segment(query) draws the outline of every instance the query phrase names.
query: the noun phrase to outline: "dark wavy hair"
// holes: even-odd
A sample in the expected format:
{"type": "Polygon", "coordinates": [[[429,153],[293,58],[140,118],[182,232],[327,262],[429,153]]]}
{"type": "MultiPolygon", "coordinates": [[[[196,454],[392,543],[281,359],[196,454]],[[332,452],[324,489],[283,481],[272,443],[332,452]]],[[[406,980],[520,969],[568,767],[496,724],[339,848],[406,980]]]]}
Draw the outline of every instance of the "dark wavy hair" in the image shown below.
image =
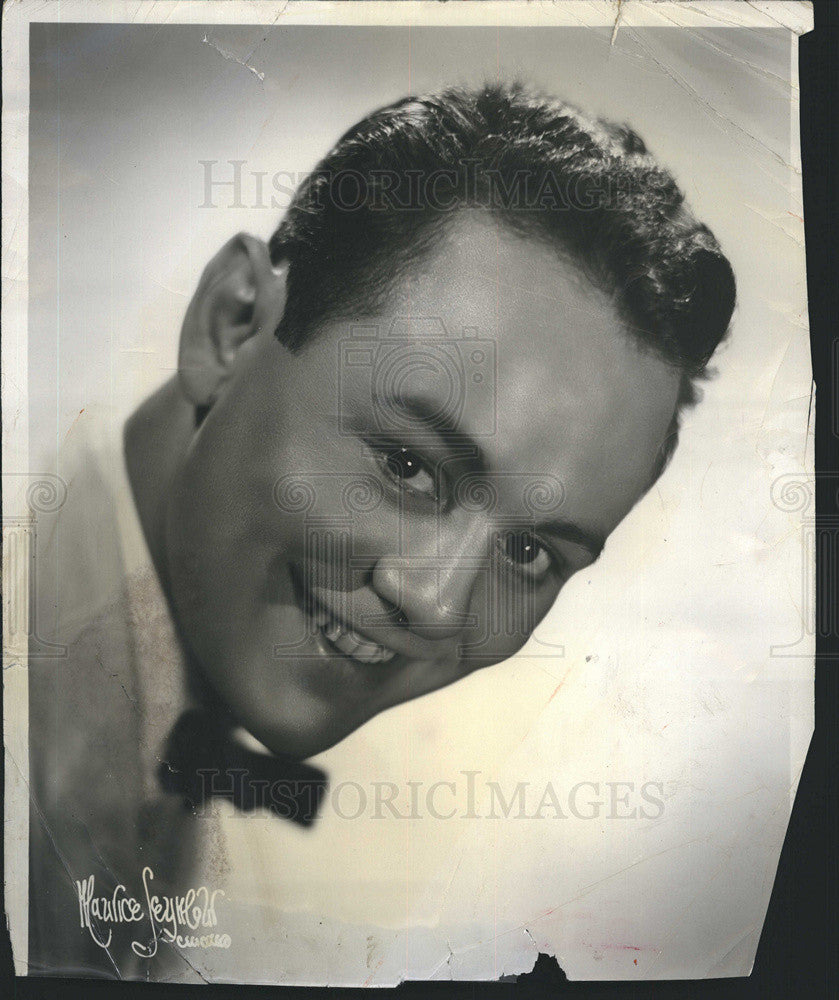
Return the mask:
{"type": "Polygon", "coordinates": [[[269,245],[273,264],[288,263],[288,300],[277,336],[293,350],[302,346],[326,320],[377,311],[384,303],[396,277],[435,249],[441,230],[459,209],[476,208],[496,214],[514,230],[552,244],[610,297],[629,334],[684,373],[679,403],[655,478],[665,466],[677,442],[679,411],[697,400],[696,380],[706,374],[709,359],[727,331],[735,303],[735,275],[710,230],[690,213],[672,176],[653,159],[641,138],[628,127],[589,117],[569,104],[532,93],[520,85],[491,84],[478,89],[450,89],[429,96],[408,97],[374,112],[347,131],[302,183],[269,245]]]}

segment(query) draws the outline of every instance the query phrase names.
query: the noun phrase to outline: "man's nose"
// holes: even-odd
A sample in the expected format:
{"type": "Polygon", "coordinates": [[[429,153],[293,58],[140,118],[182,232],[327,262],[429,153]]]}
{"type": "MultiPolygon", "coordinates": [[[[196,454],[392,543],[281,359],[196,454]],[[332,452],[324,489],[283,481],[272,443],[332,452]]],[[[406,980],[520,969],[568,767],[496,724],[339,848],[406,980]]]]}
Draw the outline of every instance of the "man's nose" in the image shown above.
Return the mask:
{"type": "Polygon", "coordinates": [[[373,570],[372,587],[380,597],[400,610],[404,616],[406,626],[419,636],[430,639],[450,638],[477,624],[477,615],[469,610],[478,578],[487,571],[488,555],[488,533],[485,524],[473,524],[467,530],[427,539],[425,545],[416,540],[405,555],[387,555],[379,558],[373,570]]]}

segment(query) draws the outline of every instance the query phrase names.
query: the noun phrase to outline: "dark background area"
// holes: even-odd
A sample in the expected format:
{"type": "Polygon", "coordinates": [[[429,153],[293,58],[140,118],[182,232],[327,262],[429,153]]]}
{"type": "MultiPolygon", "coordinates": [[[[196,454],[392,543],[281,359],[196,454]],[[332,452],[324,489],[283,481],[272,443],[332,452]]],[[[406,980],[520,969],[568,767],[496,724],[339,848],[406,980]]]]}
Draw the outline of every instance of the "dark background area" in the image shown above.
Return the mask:
{"type": "MultiPolygon", "coordinates": [[[[398,998],[501,998],[514,996],[657,997],[831,997],[839,995],[839,927],[837,921],[839,894],[837,742],[837,706],[839,702],[839,635],[839,500],[836,482],[822,473],[839,473],[839,259],[837,252],[837,112],[839,101],[839,5],[833,0],[815,2],[815,31],[800,39],[801,132],[811,347],[816,393],[816,440],[818,533],[817,602],[816,729],[801,779],[752,976],[747,979],[648,983],[568,983],[554,959],[541,955],[533,971],[515,981],[496,983],[405,983],[395,991],[398,998]]],[[[4,927],[0,948],[5,995],[23,998],[83,997],[90,1000],[113,996],[153,998],[182,997],[200,991],[200,997],[307,997],[338,992],[343,996],[361,996],[368,991],[229,986],[181,987],[154,984],[12,978],[9,936],[4,927]]]]}

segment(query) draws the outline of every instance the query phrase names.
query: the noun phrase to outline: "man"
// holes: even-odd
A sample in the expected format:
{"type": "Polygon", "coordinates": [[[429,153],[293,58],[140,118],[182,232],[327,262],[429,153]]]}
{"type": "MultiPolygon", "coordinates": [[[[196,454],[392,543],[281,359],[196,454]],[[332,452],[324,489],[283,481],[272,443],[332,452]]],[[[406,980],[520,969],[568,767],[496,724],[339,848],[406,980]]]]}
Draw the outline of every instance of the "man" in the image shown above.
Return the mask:
{"type": "MultiPolygon", "coordinates": [[[[32,853],[35,883],[75,879],[102,861],[83,836],[108,816],[112,849],[99,878],[126,881],[141,857],[155,860],[156,879],[174,890],[184,881],[188,861],[208,852],[171,791],[195,793],[189,775],[226,766],[249,741],[287,767],[330,748],[378,713],[511,657],[524,645],[570,576],[594,562],[610,534],[659,476],[676,444],[680,411],[696,399],[695,385],[728,327],[734,303],[733,273],[710,232],[690,215],[675,184],[631,130],[588,119],[573,108],[511,86],[402,100],[369,116],[344,135],[304,183],[269,244],[244,234],[229,241],[208,264],[183,321],[177,375],[134,413],[125,431],[125,464],[157,580],[145,579],[144,611],[128,611],[141,646],[147,621],[166,634],[151,662],[135,664],[126,699],[112,711],[114,683],[101,683],[93,713],[105,744],[124,712],[123,758],[82,797],[77,761],[60,781],[47,764],[36,765],[37,817],[53,844],[72,843],[51,874],[36,874],[42,856],[32,853]],[[74,820],[60,805],[75,794],[74,820]]],[[[78,732],[89,709],[88,681],[72,677],[75,710],[67,720],[67,673],[33,692],[33,741],[46,725],[78,732]]],[[[88,662],[122,655],[99,629],[82,633],[71,656],[88,662]]],[[[160,958],[155,937],[126,959],[94,942],[123,975],[145,975],[143,963],[160,958]]],[[[56,937],[47,903],[33,918],[33,936],[45,957],[56,937]]]]}

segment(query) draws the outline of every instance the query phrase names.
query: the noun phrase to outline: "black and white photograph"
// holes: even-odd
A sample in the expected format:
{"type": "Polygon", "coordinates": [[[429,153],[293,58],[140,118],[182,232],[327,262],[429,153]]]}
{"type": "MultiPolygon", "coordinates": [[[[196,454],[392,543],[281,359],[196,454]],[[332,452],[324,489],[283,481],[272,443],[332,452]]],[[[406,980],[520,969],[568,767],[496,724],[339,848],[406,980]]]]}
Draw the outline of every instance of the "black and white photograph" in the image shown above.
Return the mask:
{"type": "Polygon", "coordinates": [[[750,975],[814,722],[815,594],[814,423],[799,136],[798,39],[813,27],[810,4],[684,3],[67,3],[4,12],[3,555],[6,914],[17,975],[192,983],[392,987],[405,980],[509,981],[550,955],[569,980],[688,980],[750,975]]]}

